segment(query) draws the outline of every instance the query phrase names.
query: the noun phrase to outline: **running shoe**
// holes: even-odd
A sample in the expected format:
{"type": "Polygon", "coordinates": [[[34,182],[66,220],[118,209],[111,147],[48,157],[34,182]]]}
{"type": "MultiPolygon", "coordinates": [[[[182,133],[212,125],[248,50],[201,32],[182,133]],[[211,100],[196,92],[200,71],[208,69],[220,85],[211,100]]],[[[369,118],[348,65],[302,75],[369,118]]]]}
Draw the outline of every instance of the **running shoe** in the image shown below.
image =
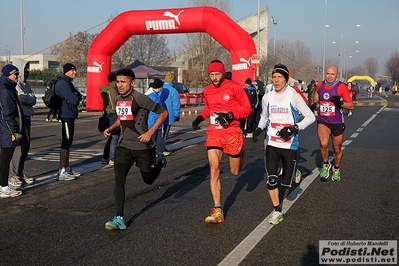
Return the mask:
{"type": "Polygon", "coordinates": [[[340,170],[338,169],[334,169],[333,167],[333,171],[332,180],[335,181],[340,181],[340,170]]]}
{"type": "Polygon", "coordinates": [[[9,186],[16,188],[21,187],[22,183],[19,178],[18,176],[11,176],[10,178],[9,176],[8,182],[9,186]]]}
{"type": "Polygon", "coordinates": [[[284,217],[282,212],[278,211],[274,211],[270,219],[269,220],[269,224],[277,225],[284,220],[284,217]]]}
{"type": "Polygon", "coordinates": [[[205,222],[208,223],[220,223],[224,222],[224,218],[222,209],[220,208],[214,207],[216,208],[211,208],[211,211],[210,216],[206,217],[205,222]]]}
{"type": "Polygon", "coordinates": [[[114,165],[114,161],[113,160],[109,160],[109,161],[108,165],[111,166],[113,166],[114,165]]]}
{"type": "Polygon", "coordinates": [[[65,172],[58,175],[58,180],[61,181],[67,181],[74,180],[76,177],[67,172],[65,172]]]}
{"type": "Polygon", "coordinates": [[[320,173],[320,177],[323,178],[328,179],[331,166],[331,164],[330,163],[326,164],[323,163],[323,165],[320,173]]]}
{"type": "Polygon", "coordinates": [[[348,113],[348,117],[350,117],[352,115],[352,111],[349,111],[348,113]]]}
{"type": "Polygon", "coordinates": [[[81,173],[77,171],[70,169],[68,172],[69,174],[74,176],[77,177],[81,176],[81,173]]]}
{"type": "Polygon", "coordinates": [[[172,153],[169,151],[164,151],[163,154],[164,156],[168,156],[172,153]]]}
{"type": "Polygon", "coordinates": [[[302,178],[302,174],[300,170],[298,169],[296,169],[295,179],[295,183],[300,183],[302,178]]]}
{"type": "Polygon", "coordinates": [[[118,230],[116,229],[122,230],[126,229],[126,226],[124,221],[122,217],[120,216],[116,216],[110,221],[109,221],[105,224],[105,228],[108,230],[118,230]]]}
{"type": "Polygon", "coordinates": [[[22,191],[16,190],[8,186],[7,187],[5,190],[1,188],[0,189],[0,198],[16,197],[21,195],[22,193],[22,191]]]}
{"type": "Polygon", "coordinates": [[[23,174],[23,179],[26,184],[33,184],[34,182],[34,178],[26,176],[27,175],[23,174]]]}

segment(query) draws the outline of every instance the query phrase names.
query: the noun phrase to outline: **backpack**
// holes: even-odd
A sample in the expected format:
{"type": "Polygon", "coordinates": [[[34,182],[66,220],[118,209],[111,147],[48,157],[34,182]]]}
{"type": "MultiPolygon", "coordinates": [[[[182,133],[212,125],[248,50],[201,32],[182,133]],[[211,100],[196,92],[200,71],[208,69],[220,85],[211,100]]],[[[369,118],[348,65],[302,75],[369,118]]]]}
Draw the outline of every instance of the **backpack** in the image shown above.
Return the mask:
{"type": "Polygon", "coordinates": [[[61,109],[62,104],[62,100],[61,97],[55,94],[55,86],[60,77],[56,78],[58,79],[51,80],[45,91],[44,95],[42,98],[45,105],[49,108],[55,110],[61,109]]]}

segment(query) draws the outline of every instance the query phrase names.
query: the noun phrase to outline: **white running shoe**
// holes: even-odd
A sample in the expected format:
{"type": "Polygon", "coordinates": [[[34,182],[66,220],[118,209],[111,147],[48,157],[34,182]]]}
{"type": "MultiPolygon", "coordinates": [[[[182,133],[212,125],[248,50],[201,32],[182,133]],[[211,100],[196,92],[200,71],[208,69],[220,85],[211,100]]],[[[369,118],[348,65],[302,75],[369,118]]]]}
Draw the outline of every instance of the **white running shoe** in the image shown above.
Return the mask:
{"type": "Polygon", "coordinates": [[[58,175],[58,180],[61,181],[67,181],[74,180],[76,177],[67,172],[65,172],[58,175]]]}
{"type": "Polygon", "coordinates": [[[26,176],[27,175],[23,174],[23,179],[25,182],[25,183],[29,184],[33,184],[34,182],[34,178],[26,176]]]}
{"type": "Polygon", "coordinates": [[[277,225],[284,220],[284,218],[283,213],[278,211],[274,211],[270,219],[269,220],[269,224],[277,225]]]}
{"type": "Polygon", "coordinates": [[[22,193],[22,191],[16,190],[8,186],[7,187],[5,190],[2,188],[0,188],[0,198],[16,197],[21,195],[22,193]]]}
{"type": "Polygon", "coordinates": [[[69,174],[75,176],[76,177],[80,177],[81,175],[81,173],[77,171],[70,169],[72,170],[68,171],[69,174]]]}
{"type": "Polygon", "coordinates": [[[302,174],[300,170],[298,169],[296,169],[295,179],[295,183],[300,183],[302,178],[302,174]]]}
{"type": "Polygon", "coordinates": [[[163,154],[164,156],[168,156],[172,153],[169,151],[164,151],[163,154]]]}
{"type": "Polygon", "coordinates": [[[9,176],[8,182],[9,186],[16,188],[17,188],[22,186],[22,180],[21,182],[18,176],[11,176],[10,178],[9,176]]]}

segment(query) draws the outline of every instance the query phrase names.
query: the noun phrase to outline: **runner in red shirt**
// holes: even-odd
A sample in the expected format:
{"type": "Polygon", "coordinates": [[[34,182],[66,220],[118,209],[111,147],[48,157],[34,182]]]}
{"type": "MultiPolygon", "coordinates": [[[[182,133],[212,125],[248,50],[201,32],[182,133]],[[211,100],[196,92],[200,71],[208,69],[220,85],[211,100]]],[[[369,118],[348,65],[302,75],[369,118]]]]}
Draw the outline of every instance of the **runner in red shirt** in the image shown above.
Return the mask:
{"type": "Polygon", "coordinates": [[[202,113],[191,123],[194,130],[200,129],[199,124],[203,121],[208,118],[210,123],[207,129],[207,136],[205,144],[208,150],[208,157],[210,168],[210,189],[214,203],[214,208],[211,209],[211,214],[204,221],[208,223],[219,223],[224,222],[224,219],[221,202],[221,190],[220,171],[221,161],[224,153],[229,156],[230,171],[234,175],[238,175],[243,165],[243,152],[242,147],[244,144],[243,132],[240,128],[240,119],[245,118],[249,115],[252,109],[249,101],[241,85],[233,81],[224,78],[225,72],[224,64],[218,60],[214,60],[208,66],[208,71],[209,77],[212,83],[204,88],[203,94],[205,107],[202,113]]]}

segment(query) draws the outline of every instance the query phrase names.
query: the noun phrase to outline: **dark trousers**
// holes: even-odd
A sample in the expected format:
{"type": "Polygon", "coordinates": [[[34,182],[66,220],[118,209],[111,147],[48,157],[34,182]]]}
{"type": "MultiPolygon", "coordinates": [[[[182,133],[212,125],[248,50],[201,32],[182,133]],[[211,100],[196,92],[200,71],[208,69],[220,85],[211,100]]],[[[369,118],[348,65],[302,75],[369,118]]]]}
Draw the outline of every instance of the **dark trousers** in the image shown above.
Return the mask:
{"type": "Polygon", "coordinates": [[[137,166],[141,171],[141,175],[143,180],[146,184],[152,184],[156,180],[160,173],[163,166],[163,163],[159,161],[156,161],[156,157],[155,148],[148,150],[131,150],[121,146],[118,146],[116,151],[115,158],[114,170],[115,176],[115,185],[114,192],[116,212],[116,216],[120,216],[123,217],[124,210],[125,190],[125,185],[128,173],[135,162],[137,166]]]}
{"type": "Polygon", "coordinates": [[[255,110],[250,113],[250,114],[247,118],[246,123],[247,121],[247,129],[246,133],[252,133],[254,130],[255,123],[256,117],[256,110],[255,110]]]}
{"type": "Polygon", "coordinates": [[[11,147],[7,148],[1,148],[0,157],[0,178],[1,186],[3,187],[8,186],[8,182],[9,170],[10,163],[14,153],[15,147],[11,147]]]}

